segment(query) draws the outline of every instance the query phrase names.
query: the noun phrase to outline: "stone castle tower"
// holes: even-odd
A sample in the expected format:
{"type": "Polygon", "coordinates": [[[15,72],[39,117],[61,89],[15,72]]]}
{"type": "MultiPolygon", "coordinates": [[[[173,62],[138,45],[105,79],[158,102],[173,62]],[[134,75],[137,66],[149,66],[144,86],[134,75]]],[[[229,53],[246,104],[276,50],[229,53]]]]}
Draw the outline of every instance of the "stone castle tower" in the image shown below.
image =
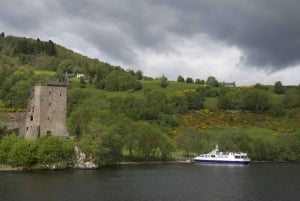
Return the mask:
{"type": "Polygon", "coordinates": [[[21,129],[20,127],[20,134],[28,139],[37,139],[38,137],[50,134],[55,136],[59,136],[63,137],[68,136],[66,124],[67,97],[67,83],[65,82],[54,81],[47,78],[45,84],[41,85],[37,85],[33,88],[28,102],[28,106],[26,116],[21,129]]]}

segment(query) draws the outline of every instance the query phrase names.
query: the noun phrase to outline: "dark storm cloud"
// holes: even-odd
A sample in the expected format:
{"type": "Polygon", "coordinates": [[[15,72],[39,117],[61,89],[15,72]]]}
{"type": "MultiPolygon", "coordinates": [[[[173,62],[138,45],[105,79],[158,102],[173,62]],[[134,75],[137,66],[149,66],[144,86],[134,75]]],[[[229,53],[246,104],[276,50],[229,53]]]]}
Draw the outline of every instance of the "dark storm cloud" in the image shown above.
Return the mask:
{"type": "Polygon", "coordinates": [[[71,5],[65,1],[61,1],[61,6],[69,16],[71,15],[75,22],[72,29],[81,35],[88,42],[95,45],[114,59],[125,62],[125,63],[134,64],[136,60],[136,51],[142,51],[149,49],[158,52],[171,50],[171,44],[166,39],[169,31],[168,27],[172,25],[172,20],[170,15],[168,9],[161,8],[160,4],[153,4],[149,1],[134,1],[130,0],[118,1],[94,1],[91,1],[87,4],[81,1],[72,1],[71,5]],[[82,20],[83,17],[84,20],[80,27],[77,22],[82,20]]]}
{"type": "Polygon", "coordinates": [[[1,5],[0,10],[1,23],[8,27],[12,27],[16,30],[21,30],[25,33],[31,30],[45,30],[49,36],[66,32],[74,35],[108,55],[113,59],[133,65],[136,61],[136,53],[148,50],[157,53],[174,51],[175,38],[179,40],[187,40],[199,34],[204,34],[215,41],[239,48],[244,54],[242,62],[248,65],[270,68],[275,71],[290,66],[298,64],[300,57],[300,14],[300,1],[296,0],[217,0],[143,0],[109,0],[92,0],[88,1],[76,0],[69,1],[65,0],[47,1],[29,0],[25,1],[11,0],[1,5]]]}
{"type": "Polygon", "coordinates": [[[300,56],[298,53],[300,50],[300,13],[298,10],[300,7],[300,2],[295,0],[282,1],[278,0],[240,0],[218,1],[214,0],[200,1],[171,1],[165,2],[168,7],[175,10],[178,14],[178,19],[183,26],[175,30],[180,34],[185,35],[194,34],[198,32],[206,33],[211,37],[226,43],[226,44],[236,46],[242,50],[246,58],[245,62],[250,65],[271,67],[275,70],[289,66],[294,65],[299,62],[300,56]]]}

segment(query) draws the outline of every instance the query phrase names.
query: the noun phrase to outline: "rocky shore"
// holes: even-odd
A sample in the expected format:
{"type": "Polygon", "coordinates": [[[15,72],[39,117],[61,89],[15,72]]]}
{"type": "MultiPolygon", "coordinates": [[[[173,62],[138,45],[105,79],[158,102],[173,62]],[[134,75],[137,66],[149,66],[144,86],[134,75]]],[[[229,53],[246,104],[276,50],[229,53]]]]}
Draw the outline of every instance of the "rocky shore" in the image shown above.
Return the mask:
{"type": "Polygon", "coordinates": [[[0,165],[0,171],[23,171],[23,167],[14,167],[6,165],[0,165]]]}

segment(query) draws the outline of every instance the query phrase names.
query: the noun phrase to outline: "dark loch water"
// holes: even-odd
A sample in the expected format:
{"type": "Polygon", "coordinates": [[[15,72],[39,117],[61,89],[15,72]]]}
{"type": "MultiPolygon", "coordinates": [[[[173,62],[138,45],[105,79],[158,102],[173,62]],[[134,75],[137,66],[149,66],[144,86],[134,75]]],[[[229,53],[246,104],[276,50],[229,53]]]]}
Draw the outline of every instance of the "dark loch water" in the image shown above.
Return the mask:
{"type": "Polygon", "coordinates": [[[211,165],[187,164],[136,165],[123,166],[94,170],[76,170],[40,172],[0,172],[0,201],[197,201],[201,200],[206,201],[295,201],[300,200],[300,164],[289,164],[267,163],[255,164],[253,163],[247,166],[233,166],[211,165]]]}

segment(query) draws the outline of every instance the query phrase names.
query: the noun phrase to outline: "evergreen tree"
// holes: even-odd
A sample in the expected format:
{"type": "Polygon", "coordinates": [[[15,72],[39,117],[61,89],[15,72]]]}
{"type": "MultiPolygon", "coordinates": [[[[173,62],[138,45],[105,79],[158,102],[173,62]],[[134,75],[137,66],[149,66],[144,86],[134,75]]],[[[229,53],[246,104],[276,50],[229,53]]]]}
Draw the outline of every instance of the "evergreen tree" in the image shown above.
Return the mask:
{"type": "Polygon", "coordinates": [[[46,51],[49,56],[55,56],[56,54],[55,44],[50,40],[49,39],[49,43],[48,41],[46,48],[46,51]]]}

